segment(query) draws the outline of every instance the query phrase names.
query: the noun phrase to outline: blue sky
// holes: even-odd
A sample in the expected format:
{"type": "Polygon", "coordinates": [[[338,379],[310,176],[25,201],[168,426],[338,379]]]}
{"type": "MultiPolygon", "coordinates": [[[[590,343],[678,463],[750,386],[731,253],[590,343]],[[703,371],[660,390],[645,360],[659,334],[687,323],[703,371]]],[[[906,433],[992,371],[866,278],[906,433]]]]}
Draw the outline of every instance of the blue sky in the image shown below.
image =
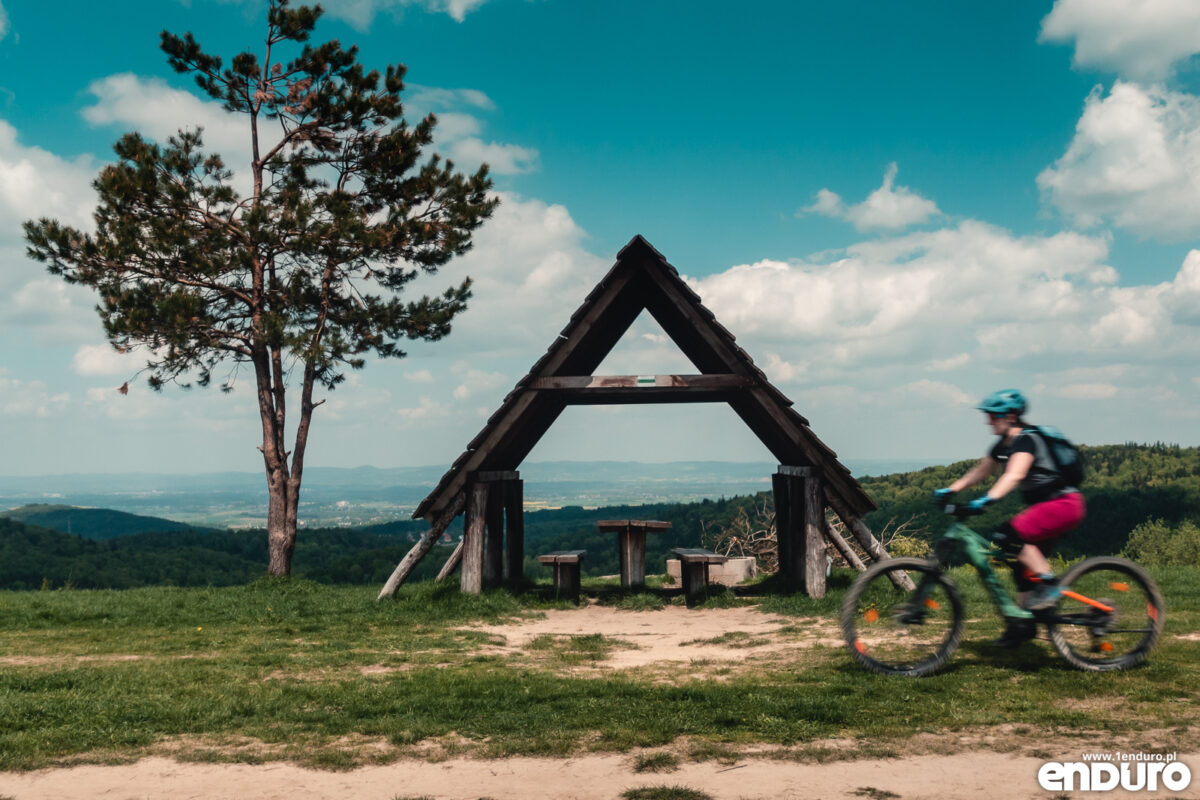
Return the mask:
{"type": "MultiPolygon", "coordinates": [[[[1032,419],[1055,424],[1082,442],[1160,441],[1200,444],[1200,248],[1200,6],[1180,0],[1066,0],[996,4],[945,2],[642,2],[566,0],[332,0],[315,37],[359,44],[365,65],[407,64],[410,112],[440,115],[437,149],[465,167],[491,163],[502,204],[471,252],[425,284],[431,291],[469,274],[477,281],[474,302],[449,339],[357,373],[317,411],[308,463],[325,466],[449,464],[543,351],[629,238],[641,233],[673,263],[830,446],[848,461],[878,458],[938,461],[983,452],[987,432],[972,404],[991,389],[1015,385],[1032,396],[1032,419]]],[[[245,152],[245,130],[171,72],[157,46],[159,30],[192,31],[207,49],[227,57],[257,44],[264,14],[262,0],[207,0],[57,4],[0,0],[0,431],[4,474],[153,470],[179,472],[259,468],[257,411],[245,384],[228,397],[206,390],[115,393],[139,364],[108,349],[87,291],[63,285],[23,256],[20,221],[46,214],[86,228],[94,201],[89,184],[127,129],[158,137],[201,124],[209,144],[236,165],[245,152]]],[[[771,460],[768,453],[724,406],[569,409],[530,459],[771,460]]],[[[694,372],[650,320],[638,321],[600,373],[694,372]]]]}

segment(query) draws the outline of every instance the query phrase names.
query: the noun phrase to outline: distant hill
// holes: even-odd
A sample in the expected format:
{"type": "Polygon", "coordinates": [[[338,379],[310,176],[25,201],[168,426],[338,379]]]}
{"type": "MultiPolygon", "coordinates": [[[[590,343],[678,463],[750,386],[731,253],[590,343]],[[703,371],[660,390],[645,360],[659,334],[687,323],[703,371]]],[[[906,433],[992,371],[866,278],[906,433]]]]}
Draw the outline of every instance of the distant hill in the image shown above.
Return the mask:
{"type": "Polygon", "coordinates": [[[160,533],[190,531],[210,532],[214,530],[156,517],[142,516],[105,508],[87,508],[63,505],[31,504],[0,513],[0,518],[6,518],[31,525],[98,541],[146,533],[160,533]]]}
{"type": "MultiPolygon", "coordinates": [[[[160,517],[218,529],[249,529],[264,526],[268,498],[262,472],[198,474],[135,473],[0,476],[0,508],[39,503],[117,509],[136,515],[160,517]]],[[[591,508],[627,504],[685,503],[754,493],[769,489],[777,464],[704,461],[657,463],[598,461],[524,462],[520,467],[525,499],[531,506],[553,508],[578,505],[591,508]]],[[[408,518],[421,500],[430,493],[450,465],[401,468],[305,468],[301,521],[307,528],[358,527],[408,518]]],[[[845,462],[855,475],[882,475],[929,465],[929,461],[850,461],[845,462]]]]}
{"type": "MultiPolygon", "coordinates": [[[[40,587],[119,588],[155,584],[190,586],[241,584],[266,572],[267,536],[261,528],[233,531],[201,531],[173,521],[96,508],[39,505],[0,514],[0,589],[35,589],[40,587]]],[[[1084,447],[1087,476],[1082,487],[1088,504],[1088,519],[1063,542],[1059,552],[1066,557],[1120,552],[1131,530],[1149,520],[1200,522],[1200,448],[1161,444],[1084,447]]],[[[755,487],[750,492],[692,503],[648,503],[587,508],[577,505],[525,513],[526,574],[545,576],[547,571],[533,559],[537,553],[563,549],[587,549],[584,571],[590,575],[616,573],[618,561],[615,535],[598,532],[597,520],[636,517],[668,520],[673,528],[647,539],[647,564],[661,565],[670,548],[701,545],[705,533],[721,529],[754,501],[755,487]]],[[[427,526],[423,521],[394,519],[385,524],[349,527],[305,527],[298,537],[293,565],[294,575],[321,582],[381,584],[427,526]]],[[[973,462],[964,462],[862,479],[864,488],[880,507],[865,519],[877,534],[906,521],[909,533],[929,538],[938,536],[952,520],[932,507],[930,493],[959,477],[973,462]]],[[[429,579],[441,568],[461,533],[461,519],[447,531],[452,541],[439,545],[419,566],[412,580],[429,579]]],[[[978,531],[991,529],[1021,508],[1018,498],[1007,498],[971,523],[978,531]]],[[[557,470],[559,477],[576,476],[586,488],[584,469],[564,466],[557,470]]],[[[760,502],[772,503],[770,492],[761,492],[760,502]]],[[[593,474],[603,473],[603,466],[588,465],[593,474]]],[[[977,490],[963,493],[963,500],[977,495],[977,490]]]]}

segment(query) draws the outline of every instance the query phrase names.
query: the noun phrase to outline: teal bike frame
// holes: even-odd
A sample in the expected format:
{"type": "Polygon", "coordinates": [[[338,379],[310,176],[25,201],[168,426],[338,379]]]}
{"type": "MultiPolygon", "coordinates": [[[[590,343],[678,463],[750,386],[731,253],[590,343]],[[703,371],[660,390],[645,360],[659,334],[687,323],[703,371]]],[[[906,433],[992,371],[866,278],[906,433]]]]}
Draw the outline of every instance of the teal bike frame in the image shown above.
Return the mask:
{"type": "MultiPolygon", "coordinates": [[[[1012,619],[1033,620],[1035,615],[1021,608],[1001,583],[993,564],[996,559],[1005,560],[1005,554],[1000,548],[960,521],[950,526],[935,546],[933,559],[941,569],[959,563],[966,563],[974,567],[998,612],[1005,618],[1012,619]]],[[[918,589],[916,600],[918,608],[925,595],[933,587],[934,579],[928,572],[918,589]]]]}

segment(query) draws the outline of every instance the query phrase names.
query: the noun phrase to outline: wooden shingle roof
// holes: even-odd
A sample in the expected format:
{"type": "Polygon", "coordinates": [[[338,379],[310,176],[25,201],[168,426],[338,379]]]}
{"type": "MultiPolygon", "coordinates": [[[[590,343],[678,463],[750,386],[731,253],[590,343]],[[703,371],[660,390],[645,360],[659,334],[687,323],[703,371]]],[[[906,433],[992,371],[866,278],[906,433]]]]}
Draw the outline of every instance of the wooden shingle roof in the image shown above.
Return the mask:
{"type": "Polygon", "coordinates": [[[727,402],[782,465],[818,467],[832,493],[859,516],[876,507],[834,452],[816,437],[805,418],[792,408],[792,402],[774,386],[662,255],[641,236],[635,236],[618,254],[614,266],[585,299],[545,354],[517,384],[432,491],[420,504],[412,516],[433,519],[465,489],[469,472],[515,470],[569,404],[713,401],[727,402]],[[701,373],[697,376],[664,376],[653,389],[631,388],[620,380],[588,379],[642,311],[647,310],[701,373]]]}

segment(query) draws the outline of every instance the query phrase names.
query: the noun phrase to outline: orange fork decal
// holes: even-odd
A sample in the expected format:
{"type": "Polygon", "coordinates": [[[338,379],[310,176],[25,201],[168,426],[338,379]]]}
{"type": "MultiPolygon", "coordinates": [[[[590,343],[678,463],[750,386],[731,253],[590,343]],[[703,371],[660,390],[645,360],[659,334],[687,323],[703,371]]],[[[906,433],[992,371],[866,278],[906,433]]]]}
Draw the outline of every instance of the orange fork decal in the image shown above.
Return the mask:
{"type": "Polygon", "coordinates": [[[1078,601],[1093,607],[1106,613],[1111,613],[1114,609],[1111,607],[1070,590],[1063,590],[1062,595],[1078,601]]]}

